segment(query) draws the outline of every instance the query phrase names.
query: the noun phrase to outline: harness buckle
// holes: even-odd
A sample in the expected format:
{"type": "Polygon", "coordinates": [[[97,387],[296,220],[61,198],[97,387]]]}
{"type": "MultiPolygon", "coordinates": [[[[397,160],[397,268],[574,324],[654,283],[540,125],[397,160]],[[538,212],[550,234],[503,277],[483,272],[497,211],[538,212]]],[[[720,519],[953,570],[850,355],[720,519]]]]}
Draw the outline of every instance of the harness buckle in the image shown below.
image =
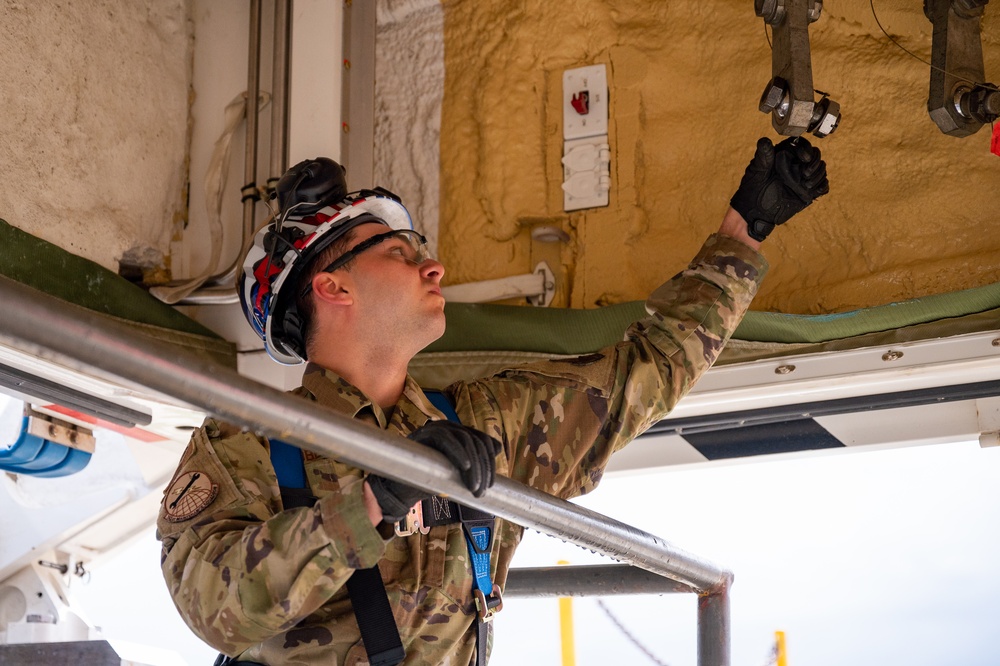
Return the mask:
{"type": "Polygon", "coordinates": [[[501,611],[503,607],[503,603],[501,591],[498,585],[494,584],[490,596],[486,597],[480,589],[474,587],[473,591],[479,619],[483,622],[490,622],[496,614],[501,611]]]}
{"type": "Polygon", "coordinates": [[[396,523],[394,529],[396,536],[402,537],[406,537],[418,532],[425,535],[428,534],[431,528],[425,525],[423,515],[423,502],[416,502],[410,509],[406,516],[401,520],[396,523]]]}

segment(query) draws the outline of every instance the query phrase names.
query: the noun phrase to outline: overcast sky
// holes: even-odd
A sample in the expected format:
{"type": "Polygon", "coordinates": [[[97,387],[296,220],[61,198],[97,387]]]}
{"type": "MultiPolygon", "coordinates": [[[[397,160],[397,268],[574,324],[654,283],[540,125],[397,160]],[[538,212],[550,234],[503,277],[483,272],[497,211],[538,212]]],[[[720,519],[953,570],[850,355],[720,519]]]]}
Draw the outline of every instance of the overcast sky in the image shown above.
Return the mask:
{"type": "MultiPolygon", "coordinates": [[[[664,538],[682,548],[731,569],[737,575],[732,593],[733,666],[765,665],[776,629],[786,631],[790,666],[882,666],[886,664],[988,666],[1000,663],[1000,474],[1000,451],[970,443],[863,452],[823,452],[804,458],[702,467],[660,473],[611,476],[582,504],[664,538]]],[[[160,664],[210,664],[215,655],[184,628],[171,605],[158,570],[158,547],[150,534],[93,573],[91,583],[77,594],[107,636],[174,650],[181,656],[173,661],[161,654],[160,664]]],[[[695,598],[691,595],[607,597],[605,603],[663,664],[696,666],[695,598]]],[[[557,600],[509,600],[497,620],[494,666],[560,665],[557,600]]],[[[574,599],[577,664],[652,664],[607,618],[592,599],[574,599]]],[[[571,545],[529,531],[513,565],[548,566],[564,559],[576,564],[610,562],[571,545]]]]}

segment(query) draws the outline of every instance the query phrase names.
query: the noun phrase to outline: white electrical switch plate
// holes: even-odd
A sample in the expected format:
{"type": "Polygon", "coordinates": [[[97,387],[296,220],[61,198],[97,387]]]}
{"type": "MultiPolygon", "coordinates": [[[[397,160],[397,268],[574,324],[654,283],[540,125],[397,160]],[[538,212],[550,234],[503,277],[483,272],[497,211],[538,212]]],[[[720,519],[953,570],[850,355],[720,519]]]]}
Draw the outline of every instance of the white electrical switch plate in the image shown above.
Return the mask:
{"type": "Polygon", "coordinates": [[[564,142],[564,156],[562,160],[564,172],[564,180],[562,187],[564,194],[564,211],[570,211],[609,205],[610,176],[610,151],[607,134],[564,142]]]}
{"type": "Polygon", "coordinates": [[[568,140],[600,135],[608,134],[608,96],[606,66],[601,64],[564,71],[563,77],[563,90],[564,140],[568,140]]]}

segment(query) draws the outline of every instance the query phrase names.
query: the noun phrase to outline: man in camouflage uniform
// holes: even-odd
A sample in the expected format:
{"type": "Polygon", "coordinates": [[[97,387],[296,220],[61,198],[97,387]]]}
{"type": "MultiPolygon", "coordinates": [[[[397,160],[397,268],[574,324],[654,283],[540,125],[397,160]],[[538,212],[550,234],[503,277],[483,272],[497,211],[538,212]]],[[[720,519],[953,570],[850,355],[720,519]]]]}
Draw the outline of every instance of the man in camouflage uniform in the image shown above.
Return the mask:
{"type": "MultiPolygon", "coordinates": [[[[445,389],[463,425],[449,424],[405,371],[410,358],[444,332],[443,302],[439,288],[444,269],[401,234],[388,213],[340,221],[345,208],[313,207],[301,221],[307,234],[290,234],[274,225],[267,228],[297,248],[283,257],[274,236],[258,243],[259,255],[248,257],[243,297],[246,314],[277,359],[290,363],[300,354],[310,359],[297,395],[381,428],[439,448],[458,466],[468,487],[480,495],[496,473],[565,499],[594,489],[611,455],[665,415],[712,364],[748,308],[768,265],[757,249],[768,233],[829,189],[820,152],[801,139],[774,145],[762,138],[718,233],[711,235],[688,268],[654,291],[646,303],[649,316],[629,327],[622,342],[579,358],[531,363],[445,389]],[[291,283],[299,304],[291,325],[306,327],[298,343],[280,327],[280,275],[302,257],[310,257],[291,283]],[[327,220],[351,228],[322,252],[308,252],[316,235],[337,235],[321,226],[327,220]],[[345,267],[335,261],[352,250],[345,267]]],[[[266,439],[210,418],[193,438],[165,495],[158,522],[163,573],[178,610],[195,633],[238,663],[366,665],[367,658],[345,584],[354,571],[378,565],[406,652],[405,665],[467,665],[476,659],[476,617],[469,554],[460,524],[442,525],[399,538],[386,523],[427,494],[334,460],[306,453],[304,467],[315,506],[288,509],[283,505],[266,439]]],[[[283,213],[307,203],[325,204],[316,161],[295,166],[284,183],[283,213]]],[[[523,528],[500,520],[492,551],[492,579],[502,589],[523,528]]],[[[347,201],[372,212],[370,197],[347,201]]],[[[340,185],[331,196],[345,199],[340,185]]]]}

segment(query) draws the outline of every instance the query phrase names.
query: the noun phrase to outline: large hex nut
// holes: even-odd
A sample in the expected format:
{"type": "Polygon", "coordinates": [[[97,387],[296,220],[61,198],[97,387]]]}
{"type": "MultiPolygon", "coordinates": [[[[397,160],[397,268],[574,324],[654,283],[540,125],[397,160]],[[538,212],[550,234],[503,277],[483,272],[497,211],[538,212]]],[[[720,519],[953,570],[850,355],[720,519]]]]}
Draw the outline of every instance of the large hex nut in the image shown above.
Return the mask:
{"type": "Polygon", "coordinates": [[[961,95],[956,92],[956,107],[964,117],[984,124],[994,122],[1000,115],[1000,92],[991,84],[978,84],[971,90],[965,89],[961,95]]]}
{"type": "Polygon", "coordinates": [[[952,5],[954,12],[961,18],[966,19],[977,18],[983,15],[984,7],[990,0],[953,0],[952,5]]]}
{"type": "Polygon", "coordinates": [[[808,3],[808,19],[810,23],[817,21],[820,17],[822,9],[823,0],[810,0],[808,3]]]}
{"type": "Polygon", "coordinates": [[[763,18],[765,22],[773,26],[780,24],[785,14],[785,0],[754,0],[754,5],[756,16],[763,18]]]}
{"type": "Polygon", "coordinates": [[[770,113],[779,108],[787,93],[788,88],[785,80],[779,77],[774,77],[767,85],[760,99],[759,106],[759,110],[764,113],[770,113]]]}
{"type": "Polygon", "coordinates": [[[839,103],[828,99],[816,104],[820,111],[817,119],[810,128],[811,133],[818,137],[822,138],[828,136],[834,132],[838,125],[841,117],[840,107],[839,103]]]}

